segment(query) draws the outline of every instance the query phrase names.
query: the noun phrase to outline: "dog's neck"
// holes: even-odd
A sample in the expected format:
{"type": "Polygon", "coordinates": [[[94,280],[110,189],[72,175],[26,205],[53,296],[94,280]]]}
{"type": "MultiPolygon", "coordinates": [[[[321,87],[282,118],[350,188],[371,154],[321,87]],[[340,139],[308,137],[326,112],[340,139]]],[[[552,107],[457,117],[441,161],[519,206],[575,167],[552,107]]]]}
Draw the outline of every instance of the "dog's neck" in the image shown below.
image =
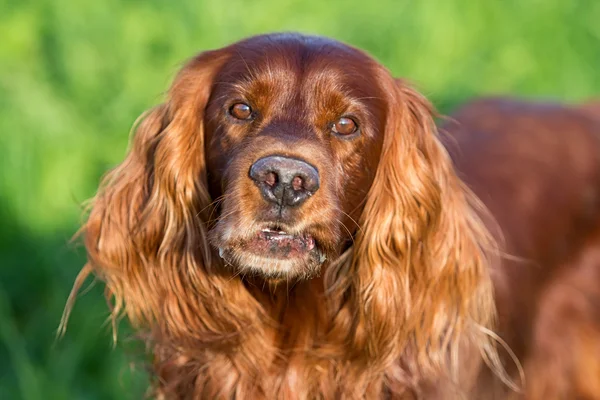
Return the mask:
{"type": "Polygon", "coordinates": [[[272,324],[278,328],[279,332],[286,332],[286,336],[292,332],[307,329],[314,331],[322,330],[322,325],[327,324],[327,314],[324,284],[322,274],[309,279],[290,280],[284,279],[265,279],[257,277],[242,278],[246,288],[258,302],[270,319],[272,324]]]}
{"type": "Polygon", "coordinates": [[[409,351],[395,356],[397,362],[378,372],[377,376],[365,375],[366,367],[379,356],[368,353],[351,334],[355,328],[350,324],[340,331],[339,319],[352,321],[352,315],[357,312],[344,298],[331,299],[326,288],[326,264],[321,275],[308,280],[267,280],[256,277],[235,277],[243,282],[245,288],[256,300],[266,318],[256,322],[257,326],[244,327],[234,334],[236,341],[224,337],[222,342],[216,339],[215,344],[187,350],[179,346],[164,348],[158,340],[156,371],[162,379],[175,385],[174,390],[188,390],[191,384],[199,398],[277,398],[293,393],[292,398],[355,398],[364,393],[378,394],[372,398],[392,397],[414,399],[427,385],[410,366],[414,364],[409,351]],[[228,382],[229,386],[224,388],[223,382],[228,382]]]}

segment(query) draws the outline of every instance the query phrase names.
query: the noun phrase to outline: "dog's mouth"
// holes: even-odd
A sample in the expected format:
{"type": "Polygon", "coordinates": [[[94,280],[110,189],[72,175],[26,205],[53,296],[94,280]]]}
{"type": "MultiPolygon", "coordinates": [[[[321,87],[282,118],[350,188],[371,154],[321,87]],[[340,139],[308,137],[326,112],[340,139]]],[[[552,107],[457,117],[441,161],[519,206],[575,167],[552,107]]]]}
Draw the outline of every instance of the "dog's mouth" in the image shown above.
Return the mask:
{"type": "Polygon", "coordinates": [[[284,272],[289,273],[293,270],[315,269],[326,260],[325,252],[321,250],[318,242],[312,234],[306,231],[294,232],[278,225],[269,225],[258,229],[255,233],[244,239],[223,247],[219,247],[219,255],[228,262],[239,267],[265,272],[269,275],[277,275],[284,272]]]}
{"type": "Polygon", "coordinates": [[[287,231],[283,227],[276,225],[272,225],[261,229],[254,235],[244,242],[240,247],[244,250],[264,257],[280,259],[301,258],[312,251],[316,250],[317,246],[315,239],[311,234],[306,232],[300,233],[291,233],[287,231]]]}
{"type": "Polygon", "coordinates": [[[274,226],[261,229],[253,238],[249,240],[246,246],[248,250],[262,254],[267,254],[271,257],[278,258],[293,258],[301,256],[308,252],[312,251],[316,247],[316,243],[314,237],[308,233],[296,234],[289,233],[278,226],[274,226]]]}

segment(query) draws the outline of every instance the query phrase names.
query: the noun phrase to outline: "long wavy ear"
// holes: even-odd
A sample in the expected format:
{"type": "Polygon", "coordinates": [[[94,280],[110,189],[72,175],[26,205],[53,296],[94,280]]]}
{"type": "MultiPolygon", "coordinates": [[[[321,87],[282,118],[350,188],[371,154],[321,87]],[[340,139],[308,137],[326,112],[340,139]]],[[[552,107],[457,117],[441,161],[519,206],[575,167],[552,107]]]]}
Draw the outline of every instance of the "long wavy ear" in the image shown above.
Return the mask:
{"type": "MultiPolygon", "coordinates": [[[[489,273],[491,258],[487,251],[495,248],[492,239],[478,215],[479,203],[456,175],[450,158],[439,140],[433,117],[433,109],[426,99],[400,81],[395,81],[385,72],[386,91],[389,95],[387,120],[382,154],[374,182],[369,192],[354,250],[352,269],[352,296],[362,324],[357,330],[355,339],[382,370],[388,370],[400,357],[408,360],[405,364],[406,374],[413,377],[433,377],[458,372],[458,359],[464,353],[465,345],[478,347],[487,359],[497,366],[497,354],[487,334],[496,316],[489,273]]],[[[410,379],[387,375],[388,385],[393,387],[394,381],[410,379]]]]}
{"type": "Polygon", "coordinates": [[[88,273],[93,273],[106,282],[107,296],[111,299],[113,322],[124,312],[135,327],[152,330],[180,348],[186,346],[199,348],[200,342],[231,339],[246,325],[252,325],[253,314],[246,311],[248,303],[254,301],[237,282],[215,272],[219,261],[213,259],[207,239],[206,212],[211,200],[206,185],[203,118],[214,76],[226,58],[225,51],[206,52],[190,61],[179,73],[169,91],[167,101],[147,113],[135,131],[131,148],[125,160],[104,178],[93,203],[90,215],[82,230],[88,255],[88,263],[78,278],[62,322],[63,330],[78,287],[88,273]],[[214,301],[226,291],[228,295],[228,302],[214,301]]]}

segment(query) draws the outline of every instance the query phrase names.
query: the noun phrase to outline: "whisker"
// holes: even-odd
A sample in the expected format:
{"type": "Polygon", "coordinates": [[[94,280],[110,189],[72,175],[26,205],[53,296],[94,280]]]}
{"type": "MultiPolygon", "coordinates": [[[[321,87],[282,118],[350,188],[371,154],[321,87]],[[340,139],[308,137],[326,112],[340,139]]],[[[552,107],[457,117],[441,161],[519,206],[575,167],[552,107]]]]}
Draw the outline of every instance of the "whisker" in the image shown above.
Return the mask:
{"type": "Polygon", "coordinates": [[[349,218],[356,226],[358,231],[362,230],[362,229],[358,222],[352,218],[349,214],[340,209],[339,210],[339,211],[349,218]]]}
{"type": "Polygon", "coordinates": [[[219,204],[223,201],[224,201],[227,196],[229,196],[228,194],[224,194],[218,197],[202,209],[196,214],[196,218],[197,217],[203,212],[207,209],[212,206],[215,206],[219,204]]]}
{"type": "MultiPolygon", "coordinates": [[[[229,283],[230,282],[242,273],[243,270],[241,269],[237,269],[237,272],[233,275],[231,277],[227,282],[229,283]]],[[[232,264],[227,261],[228,267],[235,268],[232,264]]],[[[243,280],[243,277],[242,278],[243,280]]]]}
{"type": "Polygon", "coordinates": [[[355,240],[354,237],[350,231],[342,221],[338,219],[337,221],[347,232],[352,241],[353,245],[355,244],[355,240]]]}
{"type": "Polygon", "coordinates": [[[209,223],[218,222],[236,213],[238,211],[236,210],[232,210],[228,212],[223,214],[218,215],[213,221],[212,217],[212,213],[211,216],[211,218],[206,222],[209,223]]]}
{"type": "MultiPolygon", "coordinates": [[[[353,213],[366,203],[366,201],[367,197],[365,196],[361,201],[357,203],[357,205],[349,212],[353,213]]],[[[342,212],[344,211],[342,210],[341,210],[342,212]]],[[[350,217],[347,213],[346,215],[348,215],[350,217]]]]}
{"type": "Polygon", "coordinates": [[[257,78],[256,76],[250,68],[248,64],[242,54],[237,50],[236,51],[237,55],[238,55],[245,65],[245,66],[250,78],[253,80],[256,80],[257,78]]]}
{"type": "Polygon", "coordinates": [[[212,221],[213,216],[219,205],[226,199],[224,194],[223,196],[221,196],[220,200],[213,202],[214,203],[214,207],[212,208],[211,212],[207,221],[207,223],[211,223],[212,221]]]}
{"type": "Polygon", "coordinates": [[[383,98],[376,96],[364,96],[366,97],[362,97],[354,98],[354,100],[369,100],[373,99],[380,100],[383,98]]]}

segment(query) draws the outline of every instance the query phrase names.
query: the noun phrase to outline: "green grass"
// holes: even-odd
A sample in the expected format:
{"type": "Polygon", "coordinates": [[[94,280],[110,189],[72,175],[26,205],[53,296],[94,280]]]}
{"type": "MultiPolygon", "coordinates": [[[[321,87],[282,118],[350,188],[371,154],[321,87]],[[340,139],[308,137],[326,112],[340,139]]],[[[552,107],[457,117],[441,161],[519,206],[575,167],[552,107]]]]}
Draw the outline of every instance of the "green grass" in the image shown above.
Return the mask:
{"type": "Polygon", "coordinates": [[[80,203],[94,194],[101,173],[122,159],[126,149],[130,126],[139,114],[158,101],[183,60],[201,50],[218,47],[248,35],[272,31],[297,31],[327,35],[366,49],[398,75],[412,80],[444,112],[471,96],[500,93],[573,102],[600,95],[600,3],[596,1],[511,0],[479,2],[468,0],[424,1],[389,0],[375,1],[186,1],[150,1],[0,0],[0,399],[134,399],[142,397],[147,380],[143,371],[131,369],[131,362],[142,359],[140,347],[130,340],[124,323],[119,344],[113,349],[101,284],[96,285],[78,300],[65,338],[57,342],[54,335],[74,277],[85,260],[82,248],[67,243],[80,222],[80,203]]]}

